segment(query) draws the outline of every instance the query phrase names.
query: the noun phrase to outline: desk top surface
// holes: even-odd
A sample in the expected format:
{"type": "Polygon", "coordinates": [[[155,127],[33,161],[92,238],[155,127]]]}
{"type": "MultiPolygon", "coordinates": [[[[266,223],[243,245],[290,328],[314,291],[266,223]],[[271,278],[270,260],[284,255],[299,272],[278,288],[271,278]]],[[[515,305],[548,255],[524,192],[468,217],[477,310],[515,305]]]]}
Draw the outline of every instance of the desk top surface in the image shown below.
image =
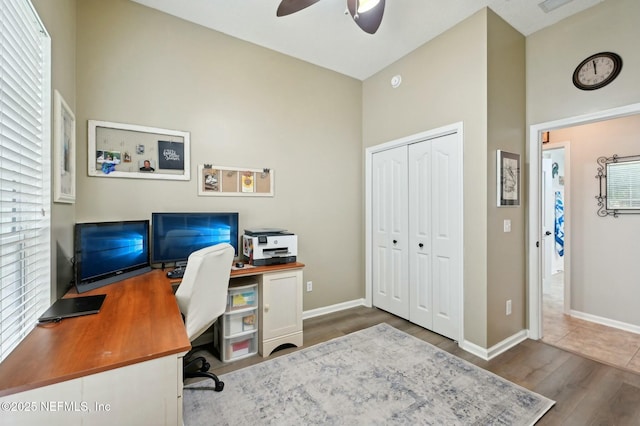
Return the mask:
{"type": "MultiPolygon", "coordinates": [[[[89,375],[160,357],[187,352],[191,347],[171,285],[162,271],[156,270],[87,292],[81,295],[107,294],[99,314],[65,319],[58,323],[52,323],[36,326],[20,344],[0,365],[0,397],[11,394],[89,375]]],[[[64,297],[73,297],[77,295],[74,288],[64,297]]]]}
{"type": "Polygon", "coordinates": [[[242,268],[232,267],[230,277],[233,278],[247,276],[258,275],[266,273],[273,272],[284,271],[292,269],[300,269],[306,266],[302,263],[298,262],[292,262],[294,263],[279,264],[275,265],[261,266],[255,266],[247,264],[242,268]]]}
{"type": "MultiPolygon", "coordinates": [[[[191,347],[170,281],[166,277],[166,271],[154,270],[145,274],[89,291],[80,295],[107,294],[99,314],[64,319],[58,323],[52,323],[36,326],[18,346],[0,365],[0,397],[105,371],[169,355],[187,352],[191,347]]],[[[286,270],[303,268],[305,264],[297,263],[255,267],[235,268],[231,270],[231,278],[255,275],[286,270]]],[[[65,297],[79,296],[74,287],[65,297]]]]}

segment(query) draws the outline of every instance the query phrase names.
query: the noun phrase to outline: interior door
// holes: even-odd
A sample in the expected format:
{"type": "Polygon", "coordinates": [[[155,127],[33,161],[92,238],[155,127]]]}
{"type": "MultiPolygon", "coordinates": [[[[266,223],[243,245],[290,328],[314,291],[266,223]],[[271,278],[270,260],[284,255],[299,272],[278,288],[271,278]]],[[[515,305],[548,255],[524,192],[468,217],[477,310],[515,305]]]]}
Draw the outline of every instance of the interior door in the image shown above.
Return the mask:
{"type": "Polygon", "coordinates": [[[432,243],[433,331],[455,340],[460,340],[460,333],[462,289],[462,208],[463,204],[462,189],[462,162],[457,133],[431,140],[432,178],[431,215],[432,243]]]}
{"type": "Polygon", "coordinates": [[[433,167],[431,141],[425,141],[409,145],[409,248],[410,311],[409,316],[410,321],[428,329],[433,329],[433,293],[432,220],[432,179],[433,167]]]}
{"type": "Polygon", "coordinates": [[[549,288],[552,272],[552,266],[554,251],[555,208],[555,196],[552,187],[552,159],[548,158],[542,158],[542,175],[543,179],[542,186],[542,207],[543,211],[542,218],[542,230],[543,256],[542,260],[543,264],[543,288],[549,288]]]}
{"type": "Polygon", "coordinates": [[[376,153],[372,157],[372,255],[372,296],[374,306],[404,318],[409,318],[408,253],[407,255],[408,243],[407,238],[408,232],[407,203],[408,205],[407,146],[396,148],[376,153]]]}

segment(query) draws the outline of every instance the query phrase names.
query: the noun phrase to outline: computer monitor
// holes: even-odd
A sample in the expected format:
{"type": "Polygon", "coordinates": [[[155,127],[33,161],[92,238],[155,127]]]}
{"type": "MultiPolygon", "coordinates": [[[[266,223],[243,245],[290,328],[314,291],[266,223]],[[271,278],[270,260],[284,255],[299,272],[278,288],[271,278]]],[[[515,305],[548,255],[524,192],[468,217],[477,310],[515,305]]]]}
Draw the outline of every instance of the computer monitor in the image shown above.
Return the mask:
{"type": "Polygon", "coordinates": [[[152,213],[152,263],[160,263],[164,264],[186,262],[191,253],[202,248],[221,243],[228,243],[234,247],[235,256],[238,256],[238,212],[206,212],[184,213],[152,213]]]}
{"type": "Polygon", "coordinates": [[[74,275],[76,288],[80,293],[150,271],[149,220],[135,220],[131,221],[80,223],[75,224],[74,239],[74,275]]]}

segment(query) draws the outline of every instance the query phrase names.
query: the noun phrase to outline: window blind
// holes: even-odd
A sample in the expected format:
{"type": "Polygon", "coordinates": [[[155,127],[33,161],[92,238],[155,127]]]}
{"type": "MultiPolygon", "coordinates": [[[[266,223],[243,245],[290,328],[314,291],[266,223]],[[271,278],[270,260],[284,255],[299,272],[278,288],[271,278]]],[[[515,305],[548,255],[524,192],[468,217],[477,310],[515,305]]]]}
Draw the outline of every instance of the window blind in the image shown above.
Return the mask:
{"type": "Polygon", "coordinates": [[[607,164],[607,209],[640,209],[640,161],[623,162],[607,164]]]}
{"type": "Polygon", "coordinates": [[[49,306],[50,298],[50,134],[51,89],[50,76],[50,39],[29,0],[0,0],[0,360],[4,359],[32,329],[41,313],[49,306]]]}

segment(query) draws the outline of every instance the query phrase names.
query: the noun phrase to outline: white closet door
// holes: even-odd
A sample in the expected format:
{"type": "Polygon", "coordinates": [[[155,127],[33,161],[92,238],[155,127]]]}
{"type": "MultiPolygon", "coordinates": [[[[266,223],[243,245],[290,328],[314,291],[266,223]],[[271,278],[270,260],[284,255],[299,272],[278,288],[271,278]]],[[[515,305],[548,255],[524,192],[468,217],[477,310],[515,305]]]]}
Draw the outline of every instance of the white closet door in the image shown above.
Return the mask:
{"type": "Polygon", "coordinates": [[[408,226],[407,205],[408,201],[407,146],[396,148],[376,153],[372,157],[373,180],[372,185],[372,289],[373,304],[378,307],[391,313],[405,318],[409,317],[408,254],[408,226]]]}
{"type": "Polygon", "coordinates": [[[461,312],[462,286],[462,191],[461,172],[462,160],[456,134],[431,139],[432,164],[431,229],[432,272],[433,322],[433,331],[459,341],[461,312]]]}
{"type": "Polygon", "coordinates": [[[432,214],[432,168],[431,141],[425,141],[409,145],[409,203],[408,207],[409,221],[409,263],[410,307],[409,320],[427,329],[433,329],[432,266],[431,230],[432,214]]]}

